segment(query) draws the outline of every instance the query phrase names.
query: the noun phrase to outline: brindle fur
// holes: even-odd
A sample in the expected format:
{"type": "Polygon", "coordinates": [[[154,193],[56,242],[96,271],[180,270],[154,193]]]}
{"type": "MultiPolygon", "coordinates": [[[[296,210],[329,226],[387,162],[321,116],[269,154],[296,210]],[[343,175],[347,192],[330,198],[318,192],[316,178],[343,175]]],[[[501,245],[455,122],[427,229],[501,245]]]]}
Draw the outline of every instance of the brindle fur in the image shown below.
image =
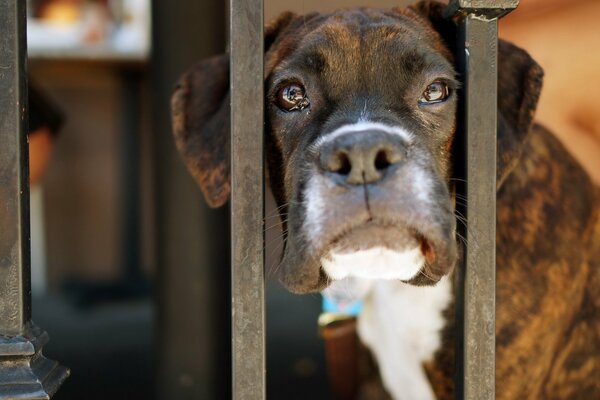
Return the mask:
{"type": "MultiPolygon", "coordinates": [[[[542,70],[524,51],[502,41],[499,47],[499,113],[497,225],[497,321],[496,398],[501,399],[600,399],[600,204],[600,191],[558,141],[544,128],[531,122],[541,87],[542,70]]],[[[228,199],[229,187],[228,57],[221,56],[200,64],[184,76],[173,99],[174,128],[177,145],[211,205],[220,206],[228,199]]],[[[305,34],[325,24],[324,31],[329,33],[329,43],[351,55],[353,47],[361,40],[361,30],[349,29],[345,22],[348,17],[366,21],[383,16],[398,16],[422,26],[423,40],[434,44],[434,49],[451,61],[454,48],[454,25],[441,17],[442,4],[425,0],[407,10],[384,11],[367,9],[323,15],[314,14],[299,17],[287,12],[268,27],[265,36],[265,77],[287,60],[304,40],[305,34]]],[[[267,145],[270,185],[279,203],[286,203],[294,189],[289,168],[295,156],[293,138],[283,139],[275,133],[267,113],[267,145]]],[[[442,332],[443,344],[432,362],[424,365],[439,399],[453,399],[454,343],[454,305],[445,312],[449,323],[442,332]]],[[[451,177],[451,142],[438,144],[438,167],[446,177],[451,177]]],[[[363,398],[386,398],[377,377],[370,376],[363,390],[363,398]]],[[[318,70],[323,62],[319,57],[308,58],[309,67],[318,70]]],[[[395,32],[382,29],[379,36],[382,42],[392,38],[395,32]]],[[[330,79],[351,79],[352,70],[330,79]]],[[[333,55],[327,62],[335,62],[333,55]]]]}

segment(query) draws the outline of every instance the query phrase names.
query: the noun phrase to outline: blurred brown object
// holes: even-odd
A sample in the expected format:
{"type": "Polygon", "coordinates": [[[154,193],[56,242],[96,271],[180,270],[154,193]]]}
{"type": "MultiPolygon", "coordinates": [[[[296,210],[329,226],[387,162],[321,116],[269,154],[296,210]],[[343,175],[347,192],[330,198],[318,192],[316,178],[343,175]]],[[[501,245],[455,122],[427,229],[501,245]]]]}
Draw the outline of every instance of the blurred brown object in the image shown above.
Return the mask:
{"type": "Polygon", "coordinates": [[[53,147],[53,143],[54,139],[52,133],[48,127],[43,127],[29,133],[29,146],[30,184],[33,185],[39,183],[49,162],[53,147]]]}
{"type": "Polygon", "coordinates": [[[29,146],[30,185],[34,185],[40,181],[49,162],[52,152],[54,139],[62,125],[63,119],[62,113],[58,108],[49,98],[33,85],[29,85],[29,132],[28,136],[29,146]]]}
{"type": "Polygon", "coordinates": [[[600,87],[600,54],[597,50],[600,40],[600,25],[597,20],[600,13],[600,1],[596,0],[521,0],[521,4],[515,12],[504,19],[500,25],[500,36],[527,50],[545,70],[545,81],[537,113],[536,120],[552,130],[569,150],[587,170],[596,183],[600,183],[600,105],[600,99],[595,96],[600,87]]]}
{"type": "Polygon", "coordinates": [[[74,23],[80,19],[82,0],[47,0],[42,2],[38,13],[40,18],[49,22],[62,25],[66,25],[74,23]]]}

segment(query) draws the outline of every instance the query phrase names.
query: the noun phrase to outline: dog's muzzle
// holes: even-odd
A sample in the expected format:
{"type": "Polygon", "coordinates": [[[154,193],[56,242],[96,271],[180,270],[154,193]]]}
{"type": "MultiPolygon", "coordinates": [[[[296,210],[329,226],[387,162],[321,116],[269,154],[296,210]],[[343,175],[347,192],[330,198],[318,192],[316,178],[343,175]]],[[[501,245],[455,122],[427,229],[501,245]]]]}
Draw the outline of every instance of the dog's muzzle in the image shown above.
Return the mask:
{"type": "Polygon", "coordinates": [[[297,207],[290,208],[288,241],[284,255],[282,280],[287,288],[297,293],[320,290],[332,280],[354,277],[373,279],[396,279],[417,284],[434,284],[452,268],[456,259],[455,221],[447,185],[436,170],[434,159],[426,147],[419,143],[417,137],[401,128],[377,123],[358,123],[341,127],[319,138],[308,153],[306,181],[302,185],[302,195],[297,207]]]}

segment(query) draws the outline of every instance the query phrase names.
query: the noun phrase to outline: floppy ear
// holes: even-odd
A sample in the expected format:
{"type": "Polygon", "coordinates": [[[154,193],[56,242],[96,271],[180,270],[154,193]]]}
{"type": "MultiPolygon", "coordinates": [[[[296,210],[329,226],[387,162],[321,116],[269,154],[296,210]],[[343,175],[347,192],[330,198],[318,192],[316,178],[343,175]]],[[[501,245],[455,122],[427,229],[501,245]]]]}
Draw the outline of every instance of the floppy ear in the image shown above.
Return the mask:
{"type": "Polygon", "coordinates": [[[518,162],[522,151],[523,145],[530,131],[542,87],[544,71],[530,56],[527,52],[504,40],[500,40],[498,50],[498,106],[499,110],[498,117],[498,146],[497,187],[499,188],[518,162]]]}
{"type": "MultiPolygon", "coordinates": [[[[525,140],[530,130],[542,87],[543,75],[543,70],[525,51],[504,40],[499,40],[498,49],[498,104],[497,185],[498,189],[518,162],[525,140]]],[[[422,1],[410,7],[412,11],[425,18],[440,35],[452,52],[456,52],[456,27],[454,22],[443,17],[444,4],[434,1],[422,1]]]]}
{"type": "Polygon", "coordinates": [[[173,131],[177,148],[182,155],[188,169],[200,187],[209,206],[218,208],[227,201],[230,191],[230,142],[229,133],[230,129],[229,72],[229,55],[221,55],[200,62],[182,76],[172,97],[171,103],[173,131]]]}
{"type": "MultiPolygon", "coordinates": [[[[172,124],[176,145],[188,169],[200,187],[209,206],[220,207],[228,200],[230,192],[230,106],[229,83],[229,56],[225,54],[202,61],[182,75],[171,100],[172,124]]],[[[275,42],[278,36],[296,16],[291,13],[284,13],[265,29],[265,52],[275,42]]]]}

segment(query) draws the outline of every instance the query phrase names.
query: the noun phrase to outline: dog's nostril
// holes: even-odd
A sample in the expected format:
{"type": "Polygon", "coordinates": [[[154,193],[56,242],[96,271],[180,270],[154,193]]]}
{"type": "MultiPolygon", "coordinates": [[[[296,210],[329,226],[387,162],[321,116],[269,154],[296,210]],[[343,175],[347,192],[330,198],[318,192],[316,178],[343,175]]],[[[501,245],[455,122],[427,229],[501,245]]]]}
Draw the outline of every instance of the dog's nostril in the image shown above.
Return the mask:
{"type": "Polygon", "coordinates": [[[337,171],[340,174],[344,175],[348,175],[351,171],[351,163],[349,158],[347,154],[345,153],[341,153],[338,155],[339,161],[339,167],[337,171]]]}
{"type": "Polygon", "coordinates": [[[333,155],[329,160],[327,164],[327,169],[332,172],[342,175],[347,175],[351,173],[352,165],[349,157],[346,152],[341,151],[333,155]]]}
{"type": "Polygon", "coordinates": [[[379,171],[381,171],[387,169],[392,163],[388,154],[385,150],[379,150],[376,155],[375,160],[375,168],[379,171]]]}

